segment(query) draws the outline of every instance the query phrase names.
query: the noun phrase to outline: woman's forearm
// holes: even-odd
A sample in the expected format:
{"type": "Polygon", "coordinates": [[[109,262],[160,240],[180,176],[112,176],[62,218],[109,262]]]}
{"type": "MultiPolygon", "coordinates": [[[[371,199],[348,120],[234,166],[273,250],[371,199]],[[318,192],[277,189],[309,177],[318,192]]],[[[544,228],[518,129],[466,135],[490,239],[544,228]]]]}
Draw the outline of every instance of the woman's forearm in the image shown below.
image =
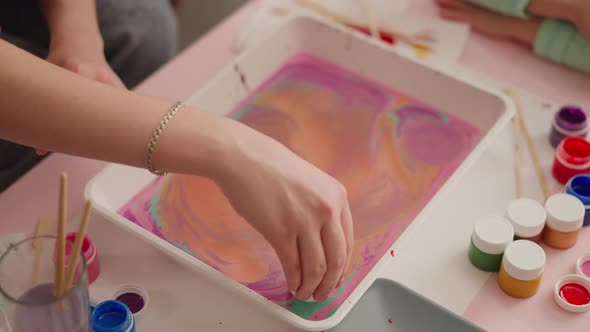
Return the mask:
{"type": "MultiPolygon", "coordinates": [[[[0,138],[41,149],[131,165],[145,168],[146,147],[154,129],[173,102],[145,96],[92,81],[50,64],[0,40],[0,124],[0,138]]],[[[184,106],[167,126],[157,146],[154,156],[154,167],[168,171],[213,176],[223,162],[228,145],[221,134],[233,125],[231,120],[184,106]]]]}

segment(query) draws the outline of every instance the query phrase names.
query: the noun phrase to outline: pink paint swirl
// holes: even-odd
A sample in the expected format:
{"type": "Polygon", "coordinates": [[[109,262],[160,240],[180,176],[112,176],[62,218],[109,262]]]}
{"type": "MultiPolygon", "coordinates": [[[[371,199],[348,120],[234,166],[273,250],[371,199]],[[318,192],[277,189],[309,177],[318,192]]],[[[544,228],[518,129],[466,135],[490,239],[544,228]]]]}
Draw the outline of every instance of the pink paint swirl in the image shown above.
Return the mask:
{"type": "Polygon", "coordinates": [[[355,244],[349,279],[339,291],[326,302],[319,304],[302,303],[295,300],[287,288],[281,266],[268,242],[234,211],[218,187],[208,179],[183,175],[172,175],[157,180],[142,191],[119,211],[122,215],[254,291],[306,319],[321,320],[331,315],[346,299],[395,241],[469,153],[480,138],[480,133],[475,127],[461,120],[442,113],[414,99],[309,55],[300,55],[293,58],[231,113],[231,117],[280,141],[300,156],[337,178],[346,186],[354,220],[355,244]]]}

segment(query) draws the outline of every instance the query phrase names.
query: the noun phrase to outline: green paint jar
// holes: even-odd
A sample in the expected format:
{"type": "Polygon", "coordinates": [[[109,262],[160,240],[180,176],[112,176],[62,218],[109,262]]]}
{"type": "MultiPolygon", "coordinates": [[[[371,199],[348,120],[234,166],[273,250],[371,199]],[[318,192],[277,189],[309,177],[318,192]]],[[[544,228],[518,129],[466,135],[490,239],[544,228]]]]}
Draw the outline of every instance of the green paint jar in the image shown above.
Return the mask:
{"type": "Polygon", "coordinates": [[[491,272],[496,272],[500,270],[503,254],[508,245],[513,241],[514,235],[514,231],[513,227],[509,221],[502,217],[496,216],[487,216],[480,219],[476,224],[472,233],[468,256],[471,263],[480,270],[491,272]]]}

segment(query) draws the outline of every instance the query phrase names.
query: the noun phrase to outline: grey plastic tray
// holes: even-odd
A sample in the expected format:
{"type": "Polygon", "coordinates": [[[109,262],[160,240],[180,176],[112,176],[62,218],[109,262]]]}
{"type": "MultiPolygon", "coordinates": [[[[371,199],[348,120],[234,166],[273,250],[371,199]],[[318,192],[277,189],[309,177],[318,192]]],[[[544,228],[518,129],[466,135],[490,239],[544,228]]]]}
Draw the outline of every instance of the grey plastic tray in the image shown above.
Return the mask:
{"type": "Polygon", "coordinates": [[[328,331],[335,332],[445,332],[473,332],[485,331],[455,314],[395,281],[383,279],[377,279],[360,299],[342,323],[328,331]]]}

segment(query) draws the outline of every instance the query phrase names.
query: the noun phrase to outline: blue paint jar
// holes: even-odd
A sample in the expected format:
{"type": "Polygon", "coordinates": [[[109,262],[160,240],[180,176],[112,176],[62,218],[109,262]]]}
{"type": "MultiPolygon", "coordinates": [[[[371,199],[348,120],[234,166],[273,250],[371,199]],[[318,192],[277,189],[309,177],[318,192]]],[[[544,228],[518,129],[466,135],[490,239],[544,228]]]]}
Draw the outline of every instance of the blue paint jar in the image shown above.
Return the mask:
{"type": "Polygon", "coordinates": [[[134,319],[132,313],[126,305],[118,301],[112,300],[103,302],[96,306],[92,314],[91,320],[92,326],[94,332],[136,332],[134,319]]]}
{"type": "Polygon", "coordinates": [[[581,174],[573,177],[569,180],[564,188],[564,193],[569,194],[577,198],[581,201],[585,208],[584,222],[583,225],[586,226],[590,226],[590,175],[585,174],[581,174]]]}

